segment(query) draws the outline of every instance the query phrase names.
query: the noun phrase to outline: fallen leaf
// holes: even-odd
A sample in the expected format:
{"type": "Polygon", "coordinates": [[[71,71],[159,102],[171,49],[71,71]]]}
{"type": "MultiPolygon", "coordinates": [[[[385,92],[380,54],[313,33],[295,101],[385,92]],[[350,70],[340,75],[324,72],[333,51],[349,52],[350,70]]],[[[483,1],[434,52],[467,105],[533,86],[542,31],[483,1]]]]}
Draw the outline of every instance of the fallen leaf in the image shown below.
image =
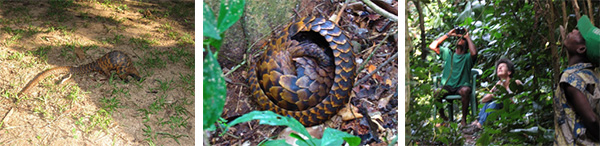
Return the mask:
{"type": "Polygon", "coordinates": [[[374,71],[377,67],[373,65],[372,66],[371,64],[367,66],[367,69],[369,73],[374,71]]]}
{"type": "Polygon", "coordinates": [[[350,105],[350,108],[346,107],[341,109],[338,113],[338,114],[342,116],[342,120],[345,121],[351,120],[364,117],[363,116],[363,115],[358,112],[358,108],[352,105],[350,105]]]}

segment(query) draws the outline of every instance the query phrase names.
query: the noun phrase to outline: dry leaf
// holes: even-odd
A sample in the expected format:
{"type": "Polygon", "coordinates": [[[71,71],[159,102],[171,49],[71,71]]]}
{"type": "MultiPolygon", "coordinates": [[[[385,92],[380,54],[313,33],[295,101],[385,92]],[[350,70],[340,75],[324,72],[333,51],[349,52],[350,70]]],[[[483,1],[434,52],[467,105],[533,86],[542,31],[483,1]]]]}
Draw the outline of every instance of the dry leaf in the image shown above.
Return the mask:
{"type": "Polygon", "coordinates": [[[374,71],[377,67],[373,65],[369,65],[368,64],[367,69],[369,73],[374,71]]]}
{"type": "Polygon", "coordinates": [[[76,55],[80,60],[84,60],[85,58],[85,54],[83,50],[79,47],[75,47],[74,50],[74,51],[76,55]]]}
{"type": "Polygon", "coordinates": [[[351,104],[349,109],[348,106],[340,110],[341,111],[337,113],[342,116],[342,120],[345,121],[351,120],[364,117],[363,116],[363,115],[358,112],[358,108],[352,105],[351,104]]]}

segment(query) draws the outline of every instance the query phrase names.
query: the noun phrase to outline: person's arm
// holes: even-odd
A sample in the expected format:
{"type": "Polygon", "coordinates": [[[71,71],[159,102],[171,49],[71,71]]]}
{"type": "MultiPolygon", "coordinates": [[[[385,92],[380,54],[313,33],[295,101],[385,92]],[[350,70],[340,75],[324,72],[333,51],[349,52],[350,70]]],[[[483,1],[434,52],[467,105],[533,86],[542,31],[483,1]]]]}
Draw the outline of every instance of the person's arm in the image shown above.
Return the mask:
{"type": "Polygon", "coordinates": [[[520,80],[515,80],[515,83],[518,85],[523,85],[522,81],[520,80]]]}
{"type": "Polygon", "coordinates": [[[570,85],[562,83],[561,86],[564,90],[567,101],[571,106],[574,110],[581,118],[583,125],[587,128],[586,133],[592,140],[596,141],[600,140],[600,118],[596,115],[594,113],[591,106],[588,101],[585,95],[580,91],[576,88],[570,85]]]}
{"type": "Polygon", "coordinates": [[[466,38],[469,48],[469,53],[470,51],[471,58],[475,58],[477,54],[477,49],[475,47],[474,43],[473,43],[467,30],[466,29],[465,27],[465,31],[466,33],[464,37],[466,38]]]}
{"type": "MultiPolygon", "coordinates": [[[[490,101],[496,96],[493,94],[485,94],[483,98],[481,99],[481,103],[485,103],[490,101]]],[[[501,81],[498,81],[496,85],[494,85],[492,89],[489,91],[493,93],[494,92],[498,89],[495,88],[499,85],[501,86],[501,81]]]]}
{"type": "Polygon", "coordinates": [[[450,36],[447,35],[450,34],[454,32],[456,30],[452,29],[449,33],[442,36],[432,42],[429,46],[430,49],[434,51],[438,54],[440,54],[440,50],[439,45],[450,36]]]}
{"type": "Polygon", "coordinates": [[[485,94],[483,98],[481,99],[481,103],[486,103],[492,100],[494,96],[494,94],[485,94]]]}

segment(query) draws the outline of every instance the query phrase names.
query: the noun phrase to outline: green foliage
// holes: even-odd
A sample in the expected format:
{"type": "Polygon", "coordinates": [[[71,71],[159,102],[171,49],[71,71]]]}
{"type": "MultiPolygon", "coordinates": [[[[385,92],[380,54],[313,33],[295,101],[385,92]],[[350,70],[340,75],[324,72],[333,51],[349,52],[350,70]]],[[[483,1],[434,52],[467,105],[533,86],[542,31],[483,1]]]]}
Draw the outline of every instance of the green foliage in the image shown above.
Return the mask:
{"type": "Polygon", "coordinates": [[[204,72],[203,89],[204,93],[203,97],[204,105],[204,111],[203,116],[204,120],[203,127],[205,129],[214,129],[214,124],[221,115],[225,103],[226,93],[226,86],[221,68],[216,59],[217,55],[213,54],[210,48],[211,46],[216,48],[215,53],[219,51],[220,46],[222,42],[222,35],[229,27],[239,20],[243,12],[244,4],[244,0],[230,0],[226,1],[221,1],[221,4],[218,22],[209,6],[203,2],[204,16],[203,24],[204,31],[203,35],[209,37],[204,40],[208,54],[204,58],[204,64],[203,62],[204,72]]]}
{"type": "MultiPolygon", "coordinates": [[[[422,40],[427,45],[456,26],[466,27],[478,51],[477,59],[474,68],[483,69],[483,75],[477,79],[478,86],[477,93],[478,99],[488,92],[499,79],[495,74],[495,62],[501,58],[509,58],[515,65],[514,79],[522,80],[524,85],[513,90],[515,94],[500,96],[496,100],[504,104],[504,108],[497,111],[489,116],[482,131],[478,133],[477,145],[492,145],[551,144],[553,137],[553,116],[552,112],[553,76],[551,64],[558,60],[563,66],[565,57],[553,58],[547,43],[560,43],[558,42],[548,42],[547,35],[554,32],[558,36],[558,31],[548,29],[547,18],[544,14],[536,14],[535,5],[545,5],[545,3],[537,4],[530,1],[498,1],[487,3],[480,1],[460,2],[453,6],[454,1],[441,2],[430,2],[421,5],[425,19],[425,41],[418,36],[412,39],[412,45],[418,47],[408,52],[411,78],[407,82],[411,88],[410,106],[406,114],[407,122],[406,126],[410,133],[406,140],[423,144],[460,144],[464,142],[459,126],[441,127],[437,128],[433,125],[443,122],[440,118],[432,116],[438,111],[431,110],[443,105],[437,105],[433,96],[434,91],[432,78],[441,74],[443,67],[442,62],[433,51],[429,52],[429,48],[418,48],[422,40]]],[[[418,27],[418,15],[414,7],[407,7],[409,33],[421,33],[418,27]]],[[[456,38],[450,38],[440,45],[453,48],[456,38]]],[[[460,100],[455,111],[455,121],[462,117],[460,100]]],[[[468,116],[468,123],[476,119],[472,116],[468,116]]],[[[554,2],[557,7],[560,2],[554,2]]],[[[480,109],[484,104],[479,104],[480,109]]]]}
{"type": "Polygon", "coordinates": [[[204,41],[216,48],[216,52],[218,52],[222,43],[222,38],[225,31],[239,20],[243,13],[245,2],[244,0],[229,0],[227,1],[221,1],[220,10],[218,19],[219,20],[215,19],[213,12],[207,4],[203,3],[204,13],[203,11],[204,18],[203,22],[204,26],[203,27],[204,30],[203,35],[209,37],[204,41]]]}
{"type": "Polygon", "coordinates": [[[205,56],[203,65],[204,69],[203,78],[204,76],[203,85],[203,102],[204,100],[203,106],[204,110],[203,112],[204,124],[204,129],[214,126],[213,124],[220,116],[223,109],[225,103],[226,93],[226,86],[220,66],[210,50],[211,49],[207,49],[209,53],[205,56]]]}
{"type": "MultiPolygon", "coordinates": [[[[360,138],[338,130],[329,128],[325,129],[322,139],[312,138],[303,125],[295,119],[293,118],[279,115],[271,111],[254,111],[249,113],[245,114],[229,123],[226,128],[227,129],[239,123],[245,122],[253,120],[260,120],[259,124],[263,124],[275,126],[288,126],[293,130],[309,138],[307,139],[301,138],[300,136],[294,133],[290,134],[291,137],[298,139],[296,145],[320,146],[337,145],[342,145],[345,140],[349,145],[354,146],[359,145],[361,140],[360,138]]],[[[283,140],[275,140],[262,143],[265,145],[289,145],[283,140]]]]}

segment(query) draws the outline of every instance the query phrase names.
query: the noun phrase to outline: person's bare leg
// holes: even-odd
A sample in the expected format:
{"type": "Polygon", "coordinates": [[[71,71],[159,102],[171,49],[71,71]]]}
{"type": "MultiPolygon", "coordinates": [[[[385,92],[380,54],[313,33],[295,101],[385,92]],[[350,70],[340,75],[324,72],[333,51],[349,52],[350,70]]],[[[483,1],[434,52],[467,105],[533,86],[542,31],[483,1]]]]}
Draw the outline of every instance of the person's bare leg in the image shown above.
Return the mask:
{"type": "Polygon", "coordinates": [[[469,87],[461,87],[458,92],[461,97],[462,105],[462,111],[463,115],[462,116],[461,123],[462,125],[466,125],[466,120],[468,113],[468,109],[470,100],[471,88],[469,87]]]}
{"type": "MultiPolygon", "coordinates": [[[[448,117],[445,114],[443,106],[441,107],[437,107],[441,118],[445,121],[448,121],[448,117]]],[[[437,98],[437,103],[442,103],[443,97],[445,97],[447,93],[448,92],[444,90],[446,89],[440,89],[442,88],[438,89],[439,90],[444,93],[440,93],[443,95],[437,95],[439,96],[434,98],[437,98]]],[[[439,92],[438,94],[440,94],[439,92]]]]}

